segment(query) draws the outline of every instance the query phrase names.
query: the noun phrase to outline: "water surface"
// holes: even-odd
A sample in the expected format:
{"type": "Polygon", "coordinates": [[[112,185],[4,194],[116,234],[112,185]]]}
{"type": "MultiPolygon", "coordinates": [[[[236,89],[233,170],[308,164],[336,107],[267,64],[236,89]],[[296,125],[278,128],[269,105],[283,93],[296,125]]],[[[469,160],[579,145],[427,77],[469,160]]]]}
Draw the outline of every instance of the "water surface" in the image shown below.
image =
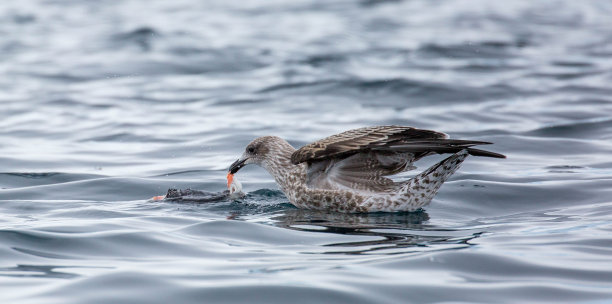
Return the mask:
{"type": "MultiPolygon", "coordinates": [[[[29,0],[0,3],[0,159],[0,298],[3,303],[196,303],[249,302],[284,303],[569,302],[605,303],[612,300],[612,23],[612,5],[604,1],[245,1],[73,1],[29,0]],[[244,168],[238,175],[249,195],[243,199],[206,204],[147,201],[173,187],[223,191],[227,167],[255,136],[278,135],[297,146],[350,128],[383,124],[409,125],[448,132],[452,137],[495,142],[491,149],[509,156],[504,160],[470,157],[423,212],[355,215],[300,210],[290,205],[268,174],[260,168],[244,168]]],[[[421,170],[441,158],[433,157],[418,164],[421,170]]]]}

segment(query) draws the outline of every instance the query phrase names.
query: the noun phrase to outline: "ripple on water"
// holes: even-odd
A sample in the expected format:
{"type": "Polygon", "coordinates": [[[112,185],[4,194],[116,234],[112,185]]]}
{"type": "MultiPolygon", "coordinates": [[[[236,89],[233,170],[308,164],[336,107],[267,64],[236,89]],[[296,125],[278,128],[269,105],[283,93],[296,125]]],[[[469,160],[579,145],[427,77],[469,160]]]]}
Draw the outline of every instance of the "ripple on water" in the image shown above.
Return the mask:
{"type": "MultiPolygon", "coordinates": [[[[611,272],[612,190],[610,73],[612,52],[612,5],[605,1],[458,1],[247,1],[30,1],[0,1],[0,69],[7,77],[0,77],[0,300],[4,303],[313,303],[416,303],[447,302],[492,303],[609,302],[612,298],[611,272]],[[201,190],[214,193],[225,190],[226,168],[255,136],[279,135],[297,146],[350,128],[384,124],[410,125],[444,131],[454,137],[495,142],[490,150],[506,154],[508,159],[469,158],[425,210],[412,213],[341,214],[295,209],[263,169],[244,168],[239,176],[248,194],[239,200],[221,198],[213,202],[148,200],[172,188],[201,190]]],[[[416,163],[421,169],[441,155],[416,163]]]]}

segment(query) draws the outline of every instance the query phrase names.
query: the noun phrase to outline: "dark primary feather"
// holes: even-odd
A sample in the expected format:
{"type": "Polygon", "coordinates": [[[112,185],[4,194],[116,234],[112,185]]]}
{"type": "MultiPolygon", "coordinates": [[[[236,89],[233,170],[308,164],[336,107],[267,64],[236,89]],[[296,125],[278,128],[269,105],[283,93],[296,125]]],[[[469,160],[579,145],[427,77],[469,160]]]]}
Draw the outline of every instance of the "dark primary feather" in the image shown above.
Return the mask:
{"type": "Polygon", "coordinates": [[[372,148],[373,151],[385,151],[408,152],[416,153],[418,159],[432,153],[442,154],[447,153],[456,153],[466,148],[470,155],[477,156],[481,156],[499,158],[505,158],[504,155],[497,153],[474,148],[471,146],[480,145],[491,144],[490,142],[450,139],[438,139],[434,140],[409,140],[392,144],[385,146],[372,148]]]}

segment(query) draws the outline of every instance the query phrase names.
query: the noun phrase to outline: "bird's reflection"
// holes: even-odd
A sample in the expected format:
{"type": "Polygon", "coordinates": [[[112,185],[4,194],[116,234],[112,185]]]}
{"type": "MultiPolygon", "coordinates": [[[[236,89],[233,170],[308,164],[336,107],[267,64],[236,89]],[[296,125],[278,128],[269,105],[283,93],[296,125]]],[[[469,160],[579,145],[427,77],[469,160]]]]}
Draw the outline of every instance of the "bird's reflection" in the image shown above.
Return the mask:
{"type": "Polygon", "coordinates": [[[469,241],[479,236],[483,232],[471,230],[458,230],[444,229],[427,224],[429,216],[425,211],[398,213],[348,214],[296,209],[286,209],[275,214],[271,219],[276,226],[294,230],[321,233],[329,233],[362,236],[372,236],[376,239],[368,238],[368,240],[328,244],[324,246],[335,248],[324,253],[364,254],[375,253],[383,253],[391,254],[463,248],[470,246],[469,241]]]}
{"type": "MultiPolygon", "coordinates": [[[[382,213],[356,214],[319,211],[299,209],[284,209],[279,215],[272,218],[278,222],[279,226],[290,228],[295,225],[313,225],[326,228],[327,232],[338,233],[350,233],[354,231],[361,231],[374,228],[421,229],[425,222],[429,220],[429,215],[423,211],[415,212],[393,213],[382,213]]],[[[321,229],[315,229],[315,231],[321,231],[321,229]]]]}

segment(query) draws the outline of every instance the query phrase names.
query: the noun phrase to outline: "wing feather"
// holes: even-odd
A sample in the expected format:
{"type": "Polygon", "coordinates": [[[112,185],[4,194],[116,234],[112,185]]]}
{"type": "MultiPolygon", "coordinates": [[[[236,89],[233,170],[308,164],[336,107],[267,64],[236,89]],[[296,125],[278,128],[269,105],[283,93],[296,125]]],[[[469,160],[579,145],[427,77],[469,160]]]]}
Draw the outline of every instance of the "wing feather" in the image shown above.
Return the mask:
{"type": "Polygon", "coordinates": [[[331,158],[310,162],[307,168],[307,177],[306,175],[307,186],[311,188],[340,190],[341,189],[353,189],[368,192],[377,192],[387,190],[394,186],[394,182],[385,176],[393,175],[414,168],[412,164],[414,157],[412,153],[380,152],[361,152],[342,159],[335,158],[331,158]]]}
{"type": "Polygon", "coordinates": [[[402,126],[378,126],[374,127],[367,127],[346,131],[317,141],[307,145],[299,149],[292,154],[291,159],[292,163],[297,164],[304,162],[317,160],[332,157],[336,157],[353,154],[358,152],[376,147],[381,147],[407,140],[430,139],[443,139],[449,137],[445,133],[402,126]]]}
{"type": "Polygon", "coordinates": [[[393,181],[385,176],[393,175],[414,168],[413,162],[425,156],[435,153],[456,153],[466,148],[471,155],[504,158],[504,155],[479,149],[471,148],[476,145],[490,144],[489,142],[466,140],[450,139],[445,133],[402,126],[379,126],[351,130],[316,141],[299,149],[292,154],[291,159],[293,164],[307,163],[307,185],[312,188],[329,189],[352,189],[372,192],[385,191],[394,187],[393,181]]]}
{"type": "Polygon", "coordinates": [[[434,153],[455,153],[467,148],[471,155],[504,158],[502,154],[469,148],[473,146],[491,144],[490,142],[466,140],[449,139],[447,134],[435,131],[399,126],[378,126],[376,127],[368,127],[351,130],[325,138],[302,147],[294,152],[291,157],[292,164],[297,164],[305,162],[311,162],[328,158],[339,158],[346,157],[359,152],[376,151],[389,151],[415,153],[416,159],[434,153]]]}

